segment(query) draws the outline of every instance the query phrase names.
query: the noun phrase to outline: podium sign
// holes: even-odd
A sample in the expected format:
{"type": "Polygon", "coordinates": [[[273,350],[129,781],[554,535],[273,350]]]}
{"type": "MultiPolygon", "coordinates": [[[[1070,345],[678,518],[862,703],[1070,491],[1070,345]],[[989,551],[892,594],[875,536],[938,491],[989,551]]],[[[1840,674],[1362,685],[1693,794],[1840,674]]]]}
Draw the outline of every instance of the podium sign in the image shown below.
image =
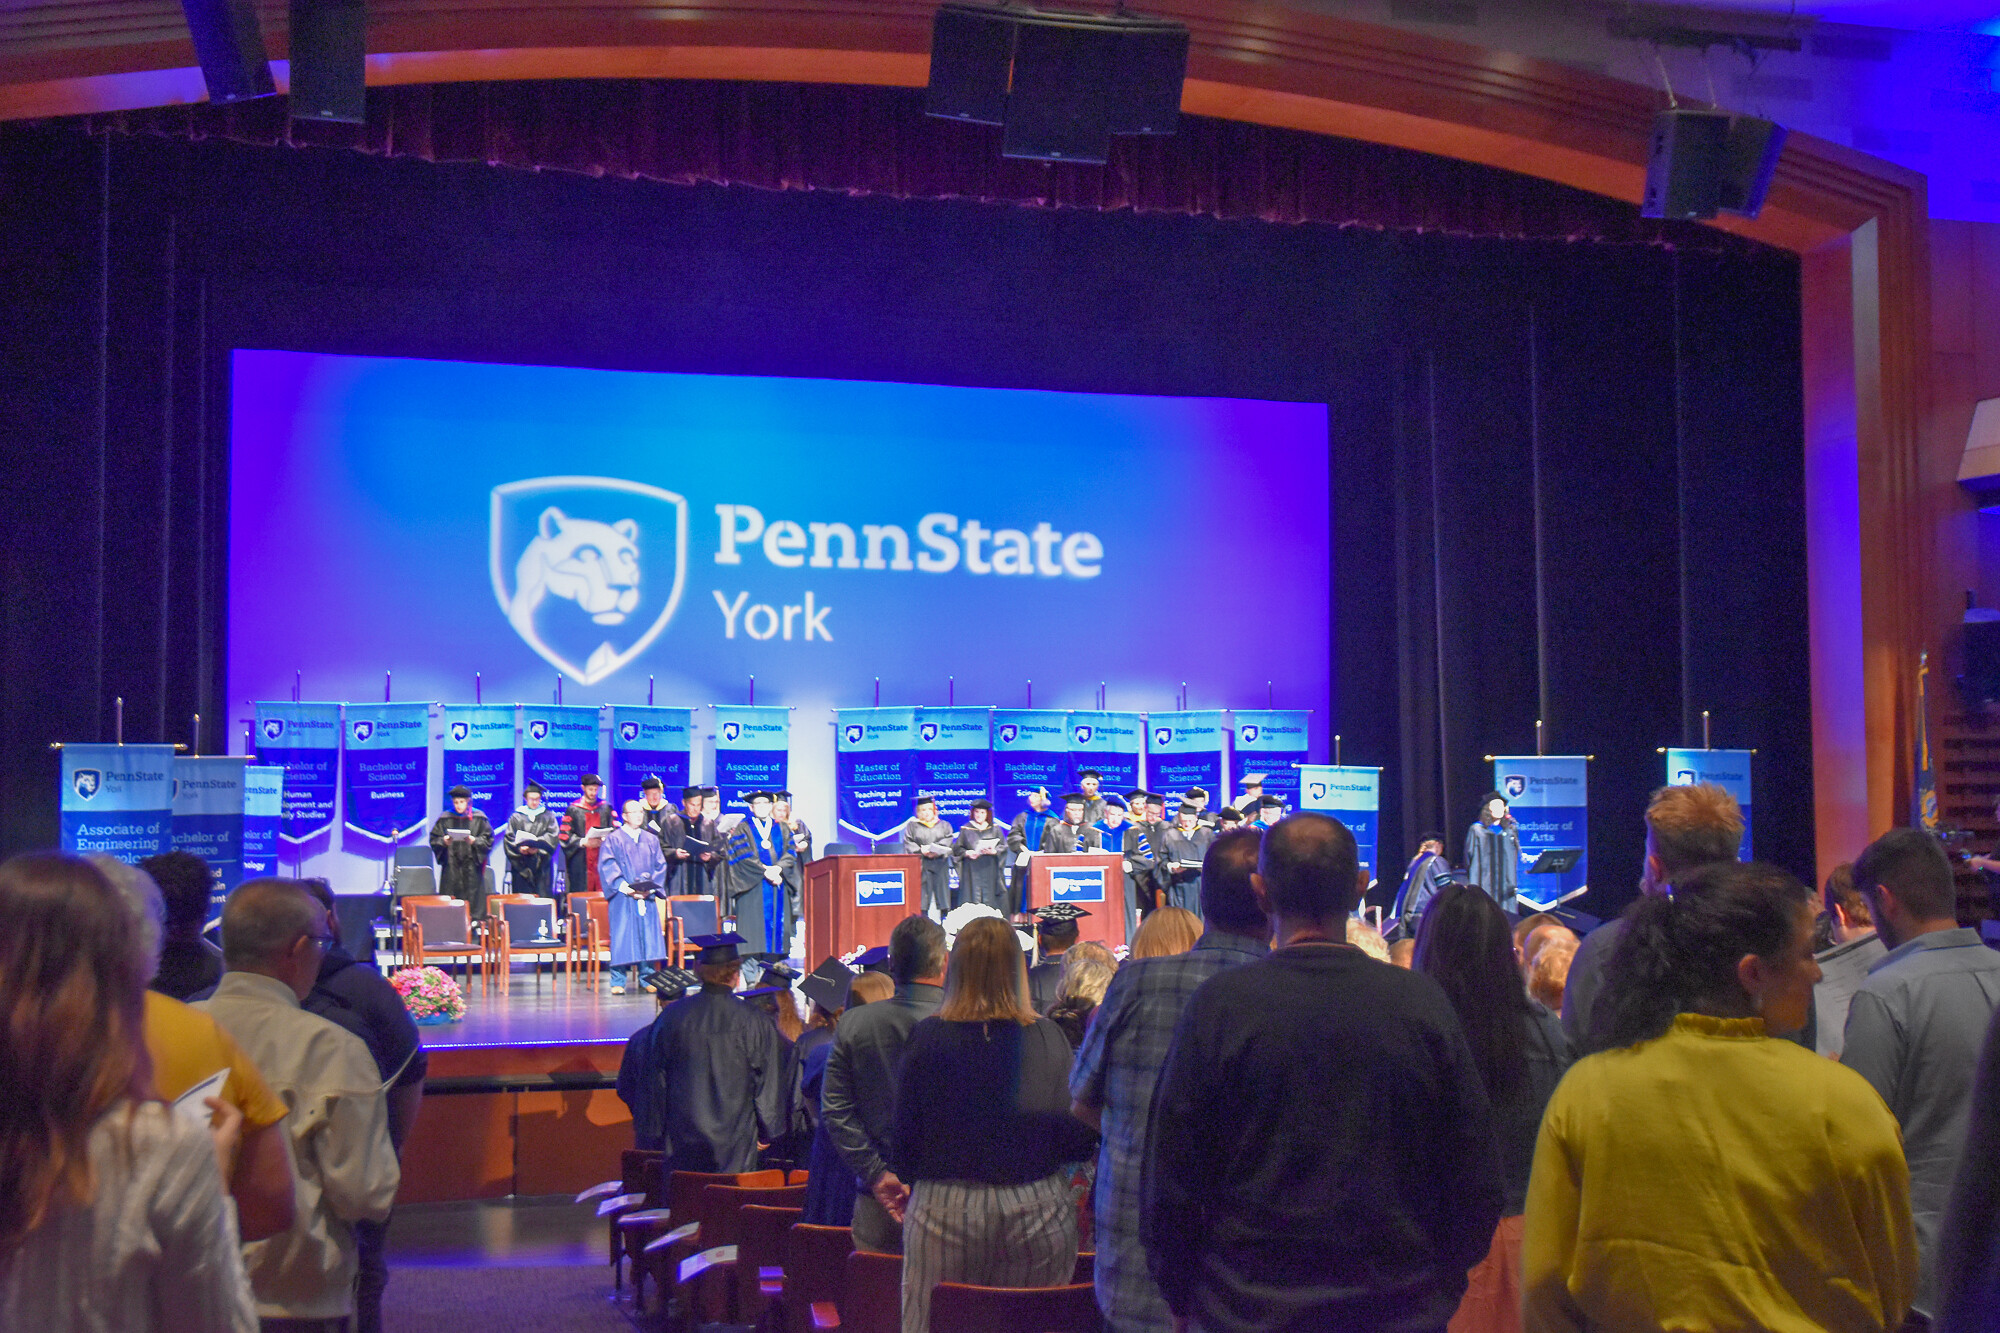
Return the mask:
{"type": "Polygon", "coordinates": [[[1086,909],[1090,914],[1077,920],[1080,939],[1098,942],[1111,949],[1128,942],[1125,927],[1126,885],[1121,854],[1086,851],[1082,853],[1050,853],[1034,855],[1029,864],[1029,902],[1039,905],[1068,901],[1086,909]]]}
{"type": "Polygon", "coordinates": [[[805,865],[803,905],[806,934],[806,957],[815,963],[828,956],[844,956],[857,949],[887,944],[896,925],[912,913],[908,896],[920,873],[920,859],[914,855],[839,855],[822,857],[805,865]]]}
{"type": "Polygon", "coordinates": [[[854,875],[856,907],[902,906],[906,899],[906,878],[902,870],[862,871],[854,875]]]}
{"type": "Polygon", "coordinates": [[[1103,903],[1106,894],[1105,871],[1100,867],[1055,867],[1050,874],[1050,899],[1052,903],[1103,903]]]}

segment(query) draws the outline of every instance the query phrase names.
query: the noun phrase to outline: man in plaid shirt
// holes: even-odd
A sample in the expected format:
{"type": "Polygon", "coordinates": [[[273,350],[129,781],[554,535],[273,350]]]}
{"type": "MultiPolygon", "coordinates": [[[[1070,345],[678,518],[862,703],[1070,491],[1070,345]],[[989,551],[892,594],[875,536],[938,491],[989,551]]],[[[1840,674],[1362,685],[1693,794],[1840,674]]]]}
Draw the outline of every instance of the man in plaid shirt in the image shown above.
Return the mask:
{"type": "Polygon", "coordinates": [[[1171,1315],[1149,1272],[1140,1234],[1140,1202],[1148,1121],[1155,1083],[1183,1009],[1200,984],[1224,969],[1268,955],[1269,924],[1257,904],[1249,880],[1258,860],[1262,832],[1245,828],[1220,835],[1205,854],[1199,894],[1206,930],[1190,953],[1128,962],[1119,968],[1076,1056],[1070,1080],[1074,1114],[1099,1128],[1102,1135],[1094,1198],[1096,1238],[1095,1283],[1099,1305],[1113,1333],[1152,1333],[1168,1326],[1171,1315]]]}

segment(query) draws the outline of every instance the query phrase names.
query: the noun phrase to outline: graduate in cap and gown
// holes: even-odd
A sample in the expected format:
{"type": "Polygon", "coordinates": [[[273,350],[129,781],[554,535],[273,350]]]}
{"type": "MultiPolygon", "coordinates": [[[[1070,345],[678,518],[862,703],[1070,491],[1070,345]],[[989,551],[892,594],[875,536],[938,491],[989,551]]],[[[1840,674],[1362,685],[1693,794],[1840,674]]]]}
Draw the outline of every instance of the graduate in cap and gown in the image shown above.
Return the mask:
{"type": "Polygon", "coordinates": [[[1039,961],[1027,970],[1032,1004],[1038,1014],[1045,1014],[1058,998],[1064,955],[1079,939],[1080,930],[1076,922],[1092,913],[1071,903],[1054,903],[1035,910],[1037,939],[1040,952],[1039,961]]]}
{"type": "Polygon", "coordinates": [[[651,1064],[659,1083],[658,1093],[668,1170],[739,1174],[758,1168],[758,1145],[785,1133],[789,1089],[784,1041],[771,1019],[736,996],[744,938],[734,933],[691,937],[700,988],[663,1009],[653,1025],[651,1064]]]}
{"type": "Polygon", "coordinates": [[[952,849],[955,832],[948,822],[939,819],[937,800],[927,793],[917,797],[914,816],[904,824],[901,836],[901,849],[904,854],[919,856],[921,863],[921,910],[927,913],[935,911],[939,918],[959,905],[949,890],[949,875],[952,865],[952,849]]]}
{"type": "Polygon", "coordinates": [[[1506,911],[1513,912],[1516,906],[1521,857],[1517,823],[1510,814],[1507,799],[1496,790],[1481,798],[1478,817],[1468,830],[1465,848],[1467,881],[1486,892],[1506,911]]]}
{"type": "Polygon", "coordinates": [[[771,793],[759,791],[748,794],[750,815],[731,827],[725,836],[726,866],[724,873],[729,914],[736,918],[736,930],[761,951],[783,956],[788,950],[776,937],[782,928],[783,875],[794,861],[785,829],[773,818],[771,793]]]}
{"type": "Polygon", "coordinates": [[[507,860],[511,873],[511,892],[548,897],[553,884],[552,859],[557,848],[558,826],[555,814],[543,804],[546,789],[531,780],[526,784],[522,803],[509,817],[504,838],[507,860]]]}
{"type": "Polygon", "coordinates": [[[703,814],[704,787],[697,785],[684,786],[680,811],[662,820],[661,840],[669,868],[669,887],[672,895],[712,895],[711,875],[719,860],[720,846],[714,825],[703,814]]]}
{"type": "Polygon", "coordinates": [[[813,1025],[793,1047],[799,1071],[798,1103],[811,1132],[806,1164],[809,1174],[801,1221],[814,1225],[851,1226],[856,1189],[853,1174],[843,1161],[822,1120],[820,1105],[826,1068],[835,1040],[837,1023],[850,1002],[855,973],[836,957],[828,957],[801,982],[800,989],[813,1005],[813,1025]]]}
{"type": "Polygon", "coordinates": [[[792,862],[784,876],[785,898],[785,916],[783,930],[784,951],[788,953],[802,917],[804,866],[813,859],[813,833],[803,819],[795,816],[792,793],[788,791],[774,792],[773,817],[785,830],[792,850],[792,862]]]}
{"type": "Polygon", "coordinates": [[[1184,908],[1200,916],[1200,886],[1202,862],[1216,835],[1214,830],[1200,826],[1200,809],[1191,803],[1183,803],[1177,808],[1175,825],[1164,834],[1161,857],[1168,884],[1170,905],[1184,908]]]}
{"type": "MultiPolygon", "coordinates": [[[[633,798],[623,804],[623,824],[601,842],[598,859],[598,871],[608,905],[611,968],[625,970],[628,985],[637,988],[641,966],[649,970],[666,956],[665,941],[658,900],[665,896],[666,862],[658,837],[644,823],[643,803],[633,798]]],[[[625,988],[614,984],[610,993],[623,994],[625,988]]]]}
{"type": "Polygon", "coordinates": [[[596,863],[599,845],[614,825],[614,816],[607,804],[598,800],[603,783],[597,775],[587,773],[580,782],[581,799],[568,807],[563,817],[560,838],[565,860],[567,892],[601,892],[596,863]]]}
{"type": "Polygon", "coordinates": [[[474,920],[484,916],[487,894],[484,875],[485,861],[495,838],[486,815],[469,807],[471,792],[465,786],[455,786],[447,793],[453,808],[433,822],[428,840],[439,869],[439,893],[469,902],[474,920]]]}
{"type": "Polygon", "coordinates": [[[1006,844],[1008,833],[994,821],[992,802],[982,796],[971,803],[968,821],[957,830],[951,845],[951,857],[958,870],[960,903],[978,903],[1004,912],[1006,844]]]}
{"type": "Polygon", "coordinates": [[[1026,862],[1041,849],[1045,827],[1055,819],[1046,788],[1038,787],[1028,792],[1026,797],[1029,808],[1016,816],[1012,822],[1007,839],[1008,858],[1012,889],[1009,903],[1000,908],[1004,914],[1012,916],[1025,909],[1029,895],[1029,868],[1026,862]]]}

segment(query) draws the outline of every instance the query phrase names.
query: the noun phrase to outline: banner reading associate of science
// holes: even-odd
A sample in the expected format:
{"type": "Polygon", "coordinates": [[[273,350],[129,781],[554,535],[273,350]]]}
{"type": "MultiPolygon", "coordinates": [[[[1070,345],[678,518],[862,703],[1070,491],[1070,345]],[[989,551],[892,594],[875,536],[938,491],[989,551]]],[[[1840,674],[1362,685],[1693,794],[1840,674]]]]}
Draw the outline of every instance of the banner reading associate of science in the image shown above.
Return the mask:
{"type": "Polygon", "coordinates": [[[470,807],[488,813],[490,819],[503,812],[510,814],[516,799],[516,768],[517,708],[513,705],[448,705],[444,710],[443,765],[442,790],[462,785],[471,792],[470,807]]]}
{"type": "Polygon", "coordinates": [[[1695,783],[1712,783],[1721,787],[1737,800],[1743,819],[1743,834],[1739,849],[1739,859],[1748,861],[1753,858],[1751,751],[1745,750],[1668,749],[1666,753],[1666,776],[1669,785],[1691,785],[1695,783]]]}
{"type": "Polygon", "coordinates": [[[103,853],[129,863],[170,850],[173,799],[174,749],[171,745],[66,744],[61,752],[60,849],[75,854],[103,853]]]}
{"type": "Polygon", "coordinates": [[[1147,786],[1167,797],[1170,811],[1175,801],[1190,787],[1201,786],[1213,795],[1216,803],[1223,799],[1225,784],[1227,732],[1221,710],[1155,713],[1147,715],[1147,786]]]}
{"type": "Polygon", "coordinates": [[[625,800],[641,797],[641,783],[648,777],[657,777],[662,783],[665,801],[678,806],[682,790],[690,783],[693,725],[691,708],[617,705],[610,708],[610,798],[615,810],[625,800]]]}
{"type": "Polygon", "coordinates": [[[285,807],[278,836],[284,841],[299,845],[329,832],[333,825],[339,774],[341,707],[336,703],[308,702],[263,702],[255,704],[254,732],[255,752],[259,763],[285,769],[284,792],[285,807]]]}
{"type": "Polygon", "coordinates": [[[1082,770],[1095,769],[1101,776],[1101,792],[1122,794],[1139,786],[1145,722],[1143,715],[1127,712],[1072,712],[1069,716],[1071,770],[1069,784],[1071,790],[1079,789],[1082,770]]]}
{"type": "Polygon", "coordinates": [[[919,790],[930,794],[938,800],[940,816],[956,824],[967,820],[972,801],[992,797],[992,709],[985,707],[920,708],[917,731],[919,790]]]}
{"type": "Polygon", "coordinates": [[[1004,825],[1026,810],[1029,792],[1044,788],[1058,802],[1069,786],[1068,713],[1060,710],[1028,710],[996,709],[992,715],[993,736],[992,749],[997,821],[1004,825]]]}
{"type": "Polygon", "coordinates": [[[349,830],[375,842],[393,846],[428,826],[430,814],[426,797],[432,707],[426,703],[349,704],[345,709],[342,770],[343,824],[349,830]]]}
{"type": "Polygon", "coordinates": [[[1548,904],[1588,885],[1587,853],[1562,875],[1528,875],[1525,870],[1543,851],[1561,848],[1588,849],[1587,807],[1588,757],[1580,756],[1502,756],[1494,758],[1494,789],[1505,797],[1516,824],[1521,853],[1520,895],[1534,902],[1548,904]]]}
{"type": "MultiPolygon", "coordinates": [[[[581,777],[599,774],[599,709],[587,706],[523,705],[521,713],[524,779],[538,783],[545,789],[544,804],[559,812],[581,799],[581,777]]],[[[511,805],[484,811],[495,824],[504,821],[511,812],[511,805]]]]}
{"type": "MultiPolygon", "coordinates": [[[[1379,808],[1380,768],[1373,767],[1305,765],[1295,770],[1299,779],[1298,809],[1329,814],[1349,828],[1356,840],[1362,869],[1367,872],[1371,881],[1379,878],[1379,808]]],[[[1266,791],[1272,790],[1267,778],[1266,791]]]]}
{"type": "Polygon", "coordinates": [[[1300,768],[1309,758],[1309,710],[1232,710],[1233,738],[1239,789],[1244,774],[1255,772],[1264,775],[1263,793],[1283,799],[1288,809],[1302,809],[1300,768]]]}
{"type": "Polygon", "coordinates": [[[246,764],[243,770],[243,792],[242,879],[275,877],[279,872],[278,841],[284,802],[284,771],[281,767],[246,764]]]}
{"type": "Polygon", "coordinates": [[[919,766],[917,748],[918,709],[911,707],[841,709],[836,714],[836,790],[839,827],[872,842],[892,837],[913,814],[919,766]]]}
{"type": "Polygon", "coordinates": [[[716,722],[716,781],[725,811],[748,812],[747,793],[759,790],[782,790],[788,788],[790,708],[782,706],[716,706],[714,710],[716,722]]]}
{"type": "Polygon", "coordinates": [[[174,850],[190,852],[204,859],[210,871],[211,905],[203,924],[218,919],[224,898],[243,878],[246,758],[241,756],[177,756],[173,762],[174,780],[171,843],[174,850]]]}

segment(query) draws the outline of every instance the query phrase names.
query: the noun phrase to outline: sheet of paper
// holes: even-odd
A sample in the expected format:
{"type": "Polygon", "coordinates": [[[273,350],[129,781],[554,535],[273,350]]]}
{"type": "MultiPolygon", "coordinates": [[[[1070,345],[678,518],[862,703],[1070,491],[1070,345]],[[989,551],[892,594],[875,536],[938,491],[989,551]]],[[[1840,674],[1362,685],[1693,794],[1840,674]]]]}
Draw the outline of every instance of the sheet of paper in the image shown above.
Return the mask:
{"type": "Polygon", "coordinates": [[[204,1079],[176,1099],[173,1108],[176,1114],[205,1129],[210,1128],[213,1112],[203,1103],[210,1098],[219,1098],[229,1072],[226,1068],[204,1079]]]}
{"type": "Polygon", "coordinates": [[[737,1257],[737,1245],[723,1245],[706,1250],[683,1261],[678,1270],[679,1280],[684,1283],[710,1268],[720,1264],[733,1263],[737,1257]]]}

